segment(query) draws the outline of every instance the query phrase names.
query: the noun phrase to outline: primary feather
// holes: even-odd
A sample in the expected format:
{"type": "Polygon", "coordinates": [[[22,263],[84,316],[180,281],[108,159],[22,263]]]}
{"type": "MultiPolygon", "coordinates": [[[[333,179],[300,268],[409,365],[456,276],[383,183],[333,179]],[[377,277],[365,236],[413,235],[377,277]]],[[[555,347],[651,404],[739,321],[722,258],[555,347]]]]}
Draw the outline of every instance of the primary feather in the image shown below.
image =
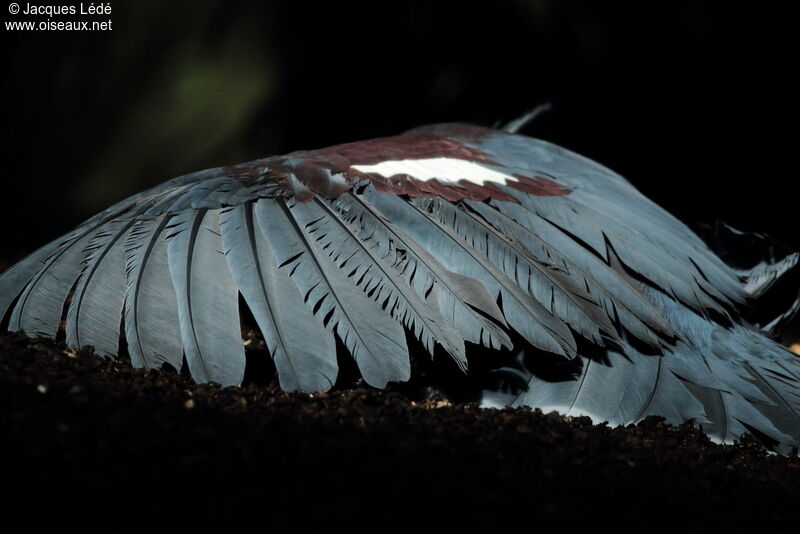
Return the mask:
{"type": "MultiPolygon", "coordinates": [[[[241,333],[240,302],[245,303],[262,334],[282,389],[306,391],[330,390],[341,377],[341,358],[349,355],[366,383],[377,388],[416,377],[447,393],[481,399],[484,405],[533,406],[625,425],[658,414],[671,423],[693,421],[721,442],[751,431],[776,450],[788,453],[800,441],[800,360],[753,325],[749,312],[758,299],[798,271],[796,255],[772,258],[747,269],[729,267],[691,230],[638,192],[629,182],[601,165],[549,143],[516,134],[517,123],[505,131],[453,124],[424,127],[396,136],[289,154],[178,177],[118,203],[0,274],[0,312],[10,329],[53,337],[63,330],[70,346],[92,345],[99,354],[115,356],[124,339],[133,364],[140,367],[187,366],[194,379],[229,385],[242,383],[246,362],[241,333]]],[[[769,328],[785,323],[800,306],[774,312],[769,328]]]]}
{"type": "Polygon", "coordinates": [[[286,390],[316,391],[329,389],[334,384],[338,369],[335,357],[335,337],[326,330],[318,328],[317,322],[288,275],[288,268],[280,268],[274,252],[260,228],[255,216],[253,201],[228,209],[222,212],[220,226],[227,261],[235,282],[251,310],[264,337],[277,369],[281,387],[286,390]]]}

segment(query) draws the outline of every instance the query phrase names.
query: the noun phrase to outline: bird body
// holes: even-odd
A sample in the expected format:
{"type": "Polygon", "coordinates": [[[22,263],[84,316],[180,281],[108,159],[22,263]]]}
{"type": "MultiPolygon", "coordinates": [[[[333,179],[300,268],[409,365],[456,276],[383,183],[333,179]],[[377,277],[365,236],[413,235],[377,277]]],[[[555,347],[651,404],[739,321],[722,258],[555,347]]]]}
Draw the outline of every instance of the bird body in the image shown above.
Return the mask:
{"type": "Polygon", "coordinates": [[[729,267],[698,236],[611,170],[556,145],[507,131],[457,124],[421,127],[401,135],[288,154],[181,176],[122,201],[27,257],[0,276],[0,315],[7,317],[8,329],[54,338],[62,328],[71,347],[92,345],[99,354],[117,356],[122,338],[136,367],[187,366],[194,379],[235,386],[243,380],[246,362],[240,327],[240,301],[245,303],[263,336],[284,390],[325,391],[337,383],[340,353],[351,356],[366,384],[380,388],[412,378],[417,360],[444,355],[463,376],[488,370],[477,391],[484,404],[540,407],[618,424],[634,423],[649,415],[661,415],[671,423],[696,422],[719,441],[731,441],[747,430],[781,453],[793,450],[800,440],[800,360],[748,320],[747,310],[773,281],[796,267],[797,254],[749,273],[729,267]]]}

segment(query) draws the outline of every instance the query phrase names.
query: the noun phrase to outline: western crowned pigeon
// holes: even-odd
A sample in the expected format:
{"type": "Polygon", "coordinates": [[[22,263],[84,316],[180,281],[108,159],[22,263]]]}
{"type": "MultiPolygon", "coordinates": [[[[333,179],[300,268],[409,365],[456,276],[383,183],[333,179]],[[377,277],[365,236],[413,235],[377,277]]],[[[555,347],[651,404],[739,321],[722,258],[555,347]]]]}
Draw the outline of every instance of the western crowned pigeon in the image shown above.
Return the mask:
{"type": "Polygon", "coordinates": [[[429,125],[399,135],[276,156],[181,176],[117,203],[8,269],[0,278],[0,312],[10,330],[54,338],[62,329],[70,347],[93,346],[99,355],[117,356],[123,339],[134,366],[156,368],[167,363],[180,370],[184,361],[196,381],[233,385],[242,383],[246,361],[240,322],[240,302],[246,303],[264,338],[282,389],[312,392],[335,385],[343,357],[351,357],[364,382],[377,388],[409,380],[420,361],[452,361],[453,376],[481,375],[474,393],[486,406],[531,406],[623,425],[651,415],[663,416],[670,423],[695,422],[717,441],[729,442],[750,431],[779,452],[792,452],[800,440],[800,359],[748,319],[747,309],[775,280],[796,267],[797,254],[739,271],[723,262],[697,235],[609,169],[556,145],[515,133],[524,120],[500,130],[460,124],[429,125]]]}

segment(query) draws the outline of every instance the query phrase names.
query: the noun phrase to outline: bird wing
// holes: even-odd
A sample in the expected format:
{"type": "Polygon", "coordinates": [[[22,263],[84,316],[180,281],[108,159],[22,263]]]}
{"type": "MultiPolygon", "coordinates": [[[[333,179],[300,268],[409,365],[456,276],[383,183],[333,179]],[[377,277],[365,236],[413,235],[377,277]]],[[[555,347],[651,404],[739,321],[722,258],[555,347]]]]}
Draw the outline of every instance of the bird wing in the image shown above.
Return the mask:
{"type": "Polygon", "coordinates": [[[498,362],[512,354],[524,365],[525,387],[504,398],[506,402],[579,413],[625,425],[655,413],[675,422],[700,421],[720,440],[730,440],[746,429],[790,447],[800,439],[798,360],[741,319],[753,295],[752,280],[726,265],[698,236],[609,169],[553,144],[512,133],[465,125],[449,124],[419,128],[401,135],[276,156],[178,177],[116,204],[0,275],[0,315],[7,317],[9,329],[53,337],[62,329],[70,346],[92,345],[101,353],[114,356],[124,335],[134,365],[154,368],[167,363],[179,369],[185,360],[194,379],[237,385],[246,367],[239,320],[240,294],[260,328],[284,390],[328,390],[338,379],[337,346],[349,353],[367,383],[377,387],[409,379],[414,356],[408,343],[418,343],[429,355],[448,354],[454,369],[469,372],[471,352],[498,362]]]}

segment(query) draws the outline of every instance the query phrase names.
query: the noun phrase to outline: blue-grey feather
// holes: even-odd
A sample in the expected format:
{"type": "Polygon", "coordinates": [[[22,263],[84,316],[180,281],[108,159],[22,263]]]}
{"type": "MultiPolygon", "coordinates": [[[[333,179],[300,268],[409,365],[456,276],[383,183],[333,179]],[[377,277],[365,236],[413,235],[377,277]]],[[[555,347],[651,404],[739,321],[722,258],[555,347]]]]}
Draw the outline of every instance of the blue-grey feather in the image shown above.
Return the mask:
{"type": "Polygon", "coordinates": [[[292,280],[303,295],[306,303],[316,314],[325,321],[326,327],[334,331],[353,356],[364,379],[374,387],[384,387],[388,382],[409,380],[410,374],[410,365],[403,327],[398,323],[374,301],[361,291],[321,248],[314,237],[308,234],[307,227],[313,222],[301,208],[292,209],[281,200],[263,199],[256,204],[257,219],[275,255],[280,268],[287,268],[292,280]]]}
{"type": "Polygon", "coordinates": [[[233,281],[223,252],[218,222],[220,210],[189,210],[175,215],[169,225],[168,257],[170,272],[177,299],[181,336],[186,360],[193,377],[200,382],[212,381],[224,385],[240,384],[243,377],[245,361],[238,307],[238,291],[233,281]]]}
{"type": "Polygon", "coordinates": [[[183,346],[180,333],[177,299],[169,269],[168,246],[166,239],[166,227],[171,217],[167,215],[136,221],[125,242],[125,261],[126,289],[124,322],[126,339],[132,363],[135,367],[160,368],[166,362],[178,371],[182,368],[183,356],[183,346]]]}
{"type": "Polygon", "coordinates": [[[287,268],[280,268],[274,253],[255,218],[253,202],[224,210],[220,216],[220,226],[225,255],[234,281],[249,307],[260,329],[275,363],[281,388],[288,391],[320,391],[330,389],[335,383],[338,371],[334,336],[324,329],[322,323],[306,305],[301,294],[290,279],[287,268]]]}

